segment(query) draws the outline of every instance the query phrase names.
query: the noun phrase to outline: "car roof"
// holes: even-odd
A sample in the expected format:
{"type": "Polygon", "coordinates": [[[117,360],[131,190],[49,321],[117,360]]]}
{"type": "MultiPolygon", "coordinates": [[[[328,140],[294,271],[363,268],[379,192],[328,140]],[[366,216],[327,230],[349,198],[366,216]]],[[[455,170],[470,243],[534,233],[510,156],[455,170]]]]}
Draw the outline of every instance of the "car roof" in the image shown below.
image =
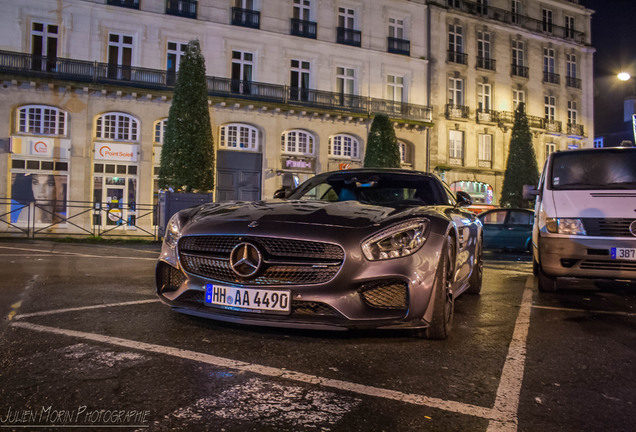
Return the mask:
{"type": "Polygon", "coordinates": [[[501,211],[523,211],[533,213],[535,212],[531,209],[523,208],[494,208],[496,209],[491,209],[483,212],[478,215],[479,219],[480,218],[487,214],[496,212],[501,211]]]}

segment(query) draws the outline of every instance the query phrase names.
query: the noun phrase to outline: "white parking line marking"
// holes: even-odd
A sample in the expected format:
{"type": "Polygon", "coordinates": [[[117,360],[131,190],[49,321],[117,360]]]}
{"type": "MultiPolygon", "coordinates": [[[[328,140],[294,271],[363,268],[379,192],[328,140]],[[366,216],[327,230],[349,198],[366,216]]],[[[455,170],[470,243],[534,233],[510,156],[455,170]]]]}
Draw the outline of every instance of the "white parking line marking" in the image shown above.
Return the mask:
{"type": "MultiPolygon", "coordinates": [[[[97,255],[60,251],[51,251],[43,255],[43,251],[40,249],[33,249],[12,247],[0,246],[0,249],[19,250],[23,251],[34,252],[34,255],[25,255],[28,256],[49,256],[53,255],[62,256],[69,256],[89,258],[112,259],[122,259],[143,260],[156,261],[159,254],[158,252],[152,252],[156,257],[149,257],[121,256],[101,255],[97,255]]],[[[139,250],[134,252],[140,252],[139,250]]],[[[18,256],[16,255],[10,255],[13,256],[18,256]]]]}
{"type": "Polygon", "coordinates": [[[352,393],[398,401],[492,420],[496,420],[500,424],[505,424],[508,419],[508,413],[487,408],[469,404],[391,390],[316,376],[298,372],[243,362],[188,350],[181,349],[102,335],[38,325],[25,322],[13,322],[13,326],[35,331],[61,335],[158,354],[162,354],[183,359],[204,363],[217,367],[249,372],[259,375],[318,385],[352,393]]]}
{"type": "Polygon", "coordinates": [[[507,356],[502,372],[493,409],[502,419],[492,419],[488,427],[487,432],[517,431],[518,420],[517,416],[525,364],[527,338],[530,322],[530,315],[532,303],[534,280],[534,276],[529,276],[526,281],[521,304],[507,356]]]}
{"type": "Polygon", "coordinates": [[[533,305],[532,308],[537,309],[541,309],[558,311],[565,312],[571,312],[597,314],[602,314],[622,316],[632,317],[636,316],[636,313],[632,313],[619,311],[613,311],[593,310],[573,308],[553,307],[549,306],[533,305]]]}
{"type": "Polygon", "coordinates": [[[59,309],[16,315],[13,318],[16,320],[33,317],[44,316],[70,312],[81,311],[104,308],[113,307],[134,305],[158,302],[161,301],[158,299],[149,299],[143,300],[126,302],[105,304],[88,306],[71,308],[59,309]]]}

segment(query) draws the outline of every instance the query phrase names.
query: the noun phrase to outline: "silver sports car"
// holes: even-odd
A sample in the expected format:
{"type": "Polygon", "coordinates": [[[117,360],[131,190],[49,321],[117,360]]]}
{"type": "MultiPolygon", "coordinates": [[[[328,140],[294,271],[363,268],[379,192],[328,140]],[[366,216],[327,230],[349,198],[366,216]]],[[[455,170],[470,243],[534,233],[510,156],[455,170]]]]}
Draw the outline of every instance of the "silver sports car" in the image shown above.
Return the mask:
{"type": "Polygon", "coordinates": [[[268,201],[211,203],[177,212],[169,221],[156,271],[156,289],[161,300],[178,312],[230,322],[267,326],[319,329],[406,328],[419,329],[416,333],[437,339],[445,339],[451,328],[455,298],[464,292],[480,293],[482,281],[482,226],[475,215],[462,209],[470,204],[470,197],[461,191],[456,197],[442,181],[432,174],[398,169],[361,169],[320,174],[302,184],[282,199],[268,201]]]}

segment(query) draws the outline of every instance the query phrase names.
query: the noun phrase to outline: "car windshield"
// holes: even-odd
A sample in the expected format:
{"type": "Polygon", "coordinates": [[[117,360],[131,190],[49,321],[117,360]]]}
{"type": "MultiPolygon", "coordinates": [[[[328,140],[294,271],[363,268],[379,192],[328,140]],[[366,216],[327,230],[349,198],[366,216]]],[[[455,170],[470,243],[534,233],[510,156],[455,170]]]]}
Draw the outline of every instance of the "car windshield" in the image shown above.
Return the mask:
{"type": "Polygon", "coordinates": [[[550,183],[551,189],[557,190],[616,189],[636,189],[636,149],[627,151],[620,149],[615,150],[580,152],[565,152],[554,155],[550,183]]]}
{"type": "Polygon", "coordinates": [[[449,205],[450,201],[441,183],[433,177],[391,173],[353,173],[341,174],[337,173],[327,177],[315,178],[306,182],[293,192],[289,199],[304,200],[317,200],[334,202],[347,201],[356,201],[368,204],[379,205],[449,205]]]}

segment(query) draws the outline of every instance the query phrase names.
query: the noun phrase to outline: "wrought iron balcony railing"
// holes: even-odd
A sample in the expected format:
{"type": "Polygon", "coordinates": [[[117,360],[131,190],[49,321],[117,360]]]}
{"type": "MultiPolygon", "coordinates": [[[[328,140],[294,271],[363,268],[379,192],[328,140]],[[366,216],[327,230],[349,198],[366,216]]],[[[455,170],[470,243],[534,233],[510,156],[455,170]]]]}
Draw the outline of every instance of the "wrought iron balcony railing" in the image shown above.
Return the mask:
{"type": "Polygon", "coordinates": [[[291,35],[309,38],[316,39],[317,35],[317,23],[315,22],[292,18],[291,21],[291,35]]]}
{"type": "Polygon", "coordinates": [[[558,74],[544,71],[543,74],[543,82],[545,83],[560,84],[560,75],[558,74]]]}
{"type": "Polygon", "coordinates": [[[580,78],[573,77],[569,76],[566,76],[566,86],[572,88],[581,89],[582,82],[580,78]]]}
{"type": "Polygon", "coordinates": [[[543,129],[549,132],[554,132],[558,133],[562,132],[562,125],[561,121],[560,121],[544,118],[542,124],[542,129],[543,129]]]}
{"type": "Polygon", "coordinates": [[[166,14],[171,15],[178,16],[195,19],[197,18],[197,0],[166,0],[166,14]]]}
{"type": "Polygon", "coordinates": [[[567,131],[568,135],[573,135],[583,137],[584,135],[584,129],[583,125],[578,124],[574,123],[567,123],[567,131]]]}
{"type": "Polygon", "coordinates": [[[481,57],[477,57],[477,68],[489,70],[494,71],[495,69],[495,60],[491,58],[481,57]]]}
{"type": "Polygon", "coordinates": [[[529,68],[527,67],[514,64],[512,64],[511,67],[511,75],[521,77],[528,78],[529,76],[529,68]]]}
{"type": "Polygon", "coordinates": [[[448,51],[448,52],[447,60],[450,62],[467,65],[467,59],[468,57],[466,53],[459,52],[455,51],[448,51]]]}
{"type": "Polygon", "coordinates": [[[499,122],[499,112],[489,109],[481,108],[476,110],[476,118],[477,122],[484,123],[495,123],[499,122]]]}
{"type": "Polygon", "coordinates": [[[467,106],[463,105],[447,104],[445,113],[447,118],[452,118],[467,119],[469,115],[469,109],[467,106]]]}
{"type": "MultiPolygon", "coordinates": [[[[490,5],[486,6],[482,3],[465,0],[459,2],[452,2],[448,5],[455,9],[461,10],[467,13],[480,16],[484,18],[520,27],[535,32],[540,32],[549,34],[556,37],[573,40],[580,44],[585,43],[586,34],[584,32],[575,30],[569,27],[560,26],[553,23],[545,23],[549,25],[544,26],[544,21],[541,19],[537,19],[507,10],[494,7],[490,5]]],[[[574,3],[578,0],[568,0],[574,3]]]]}
{"type": "Polygon", "coordinates": [[[398,54],[405,55],[410,56],[410,42],[411,41],[392,37],[388,37],[388,52],[398,54]]]}
{"type": "MultiPolygon", "coordinates": [[[[207,77],[208,96],[226,97],[265,102],[362,114],[382,113],[397,118],[428,122],[432,122],[432,111],[431,107],[368,97],[292,87],[284,85],[237,80],[220,77],[207,77]]],[[[0,51],[0,74],[86,83],[103,84],[146,89],[173,90],[175,79],[174,73],[168,71],[80,60],[61,58],[49,59],[45,57],[6,51],[0,51]]]]}
{"type": "Polygon", "coordinates": [[[347,45],[359,47],[361,46],[361,31],[351,29],[342,27],[337,27],[337,43],[347,45]]]}
{"type": "Polygon", "coordinates": [[[107,0],[107,4],[110,5],[117,6],[134,9],[139,9],[139,0],[107,0]]]}
{"type": "Polygon", "coordinates": [[[233,25],[251,28],[258,29],[260,28],[260,12],[255,10],[233,7],[232,10],[231,24],[233,25]]]}

